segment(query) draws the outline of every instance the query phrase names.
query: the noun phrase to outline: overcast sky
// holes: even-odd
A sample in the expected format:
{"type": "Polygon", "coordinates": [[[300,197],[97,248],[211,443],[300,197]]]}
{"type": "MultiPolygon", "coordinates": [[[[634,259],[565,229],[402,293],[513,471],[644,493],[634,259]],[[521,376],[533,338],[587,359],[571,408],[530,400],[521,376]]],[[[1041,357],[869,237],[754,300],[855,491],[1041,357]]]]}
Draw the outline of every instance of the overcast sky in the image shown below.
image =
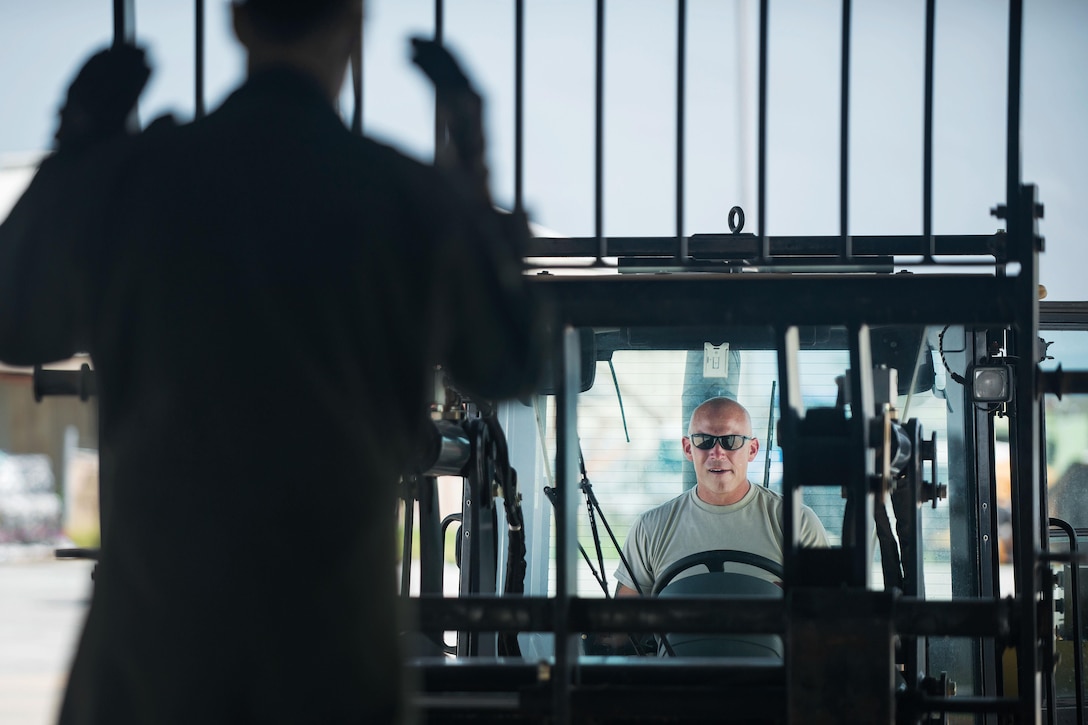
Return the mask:
{"type": "MultiPolygon", "coordinates": [[[[922,230],[922,126],[924,0],[854,0],[853,5],[849,228],[851,234],[919,234],[922,230]]],[[[606,3],[604,234],[666,236],[675,234],[677,1],[673,0],[612,0],[606,3]]],[[[839,0],[771,0],[766,231],[771,234],[839,234],[839,74],[841,6],[839,0]]],[[[1048,243],[1040,274],[1052,300],[1085,300],[1080,211],[1088,197],[1088,3],[1081,0],[1025,0],[1022,180],[1038,184],[1047,215],[1040,227],[1048,243]]],[[[998,0],[942,0],[938,1],[934,133],[934,233],[990,234],[1003,225],[988,210],[1004,201],[1007,4],[998,0]]],[[[534,221],[562,233],[583,236],[594,232],[594,76],[595,0],[526,0],[525,201],[534,221]]],[[[748,231],[755,231],[756,37],[759,3],[754,0],[688,0],[684,234],[727,231],[726,213],[736,203],[748,211],[748,231]]],[[[112,3],[105,0],[0,0],[0,156],[48,148],[64,90],[82,59],[110,40],[112,3]]],[[[367,131],[422,159],[430,158],[432,145],[432,108],[428,86],[408,61],[408,37],[433,33],[433,0],[369,0],[365,61],[365,123],[367,131]]],[[[495,199],[509,206],[513,197],[513,0],[446,0],[445,36],[485,93],[495,199]]],[[[140,108],[144,120],[169,110],[184,119],[193,115],[193,2],[136,0],[138,40],[148,46],[156,70],[140,108]]],[[[242,77],[241,56],[230,38],[225,1],[207,0],[207,103],[213,108],[242,77]]]]}

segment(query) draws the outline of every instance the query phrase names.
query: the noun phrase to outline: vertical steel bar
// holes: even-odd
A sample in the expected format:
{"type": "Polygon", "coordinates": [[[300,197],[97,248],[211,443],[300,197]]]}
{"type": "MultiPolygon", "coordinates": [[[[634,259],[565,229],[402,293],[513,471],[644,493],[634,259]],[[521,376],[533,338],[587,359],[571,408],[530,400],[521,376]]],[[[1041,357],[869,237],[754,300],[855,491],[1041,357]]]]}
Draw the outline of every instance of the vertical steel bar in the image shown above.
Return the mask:
{"type": "Polygon", "coordinates": [[[1010,221],[1014,215],[1014,211],[1020,190],[1021,178],[1021,164],[1020,151],[1021,147],[1020,124],[1022,34],[1022,0],[1010,0],[1007,105],[1007,158],[1006,181],[1006,206],[1010,221]]]}
{"type": "MultiPolygon", "coordinates": [[[[973,463],[973,470],[969,468],[966,480],[978,483],[965,488],[966,497],[977,497],[977,502],[964,501],[965,496],[957,496],[950,479],[948,503],[952,535],[951,545],[953,557],[962,556],[971,562],[978,562],[974,576],[957,577],[953,569],[953,597],[967,597],[1000,598],[1000,536],[997,485],[997,462],[995,450],[994,416],[985,410],[981,410],[971,402],[969,390],[954,398],[956,409],[962,407],[971,413],[963,416],[966,426],[962,454],[949,430],[949,473],[952,477],[954,455],[973,463]],[[973,532],[973,539],[964,539],[957,535],[962,526],[973,532]]],[[[991,637],[979,640],[975,665],[977,694],[996,694],[1001,676],[1001,646],[991,637]]],[[[965,360],[973,360],[986,353],[986,334],[982,332],[965,332],[965,360]]],[[[990,725],[997,722],[991,715],[985,722],[990,725]]]]}
{"type": "Polygon", "coordinates": [[[758,109],[757,208],[757,229],[760,240],[760,260],[765,262],[770,259],[770,239],[766,232],[766,160],[767,138],[767,95],[769,0],[761,0],[760,11],[759,52],[758,109]]]}
{"type": "MultiPolygon", "coordinates": [[[[459,577],[459,596],[472,596],[480,593],[478,585],[480,570],[480,559],[476,544],[481,538],[478,524],[480,520],[478,506],[473,503],[473,470],[470,470],[469,475],[464,477],[462,485],[462,514],[461,527],[458,535],[460,542],[459,577]]],[[[471,656],[479,653],[480,632],[473,630],[457,632],[456,652],[458,656],[471,656]]]]}
{"type": "Polygon", "coordinates": [[[523,164],[524,152],[524,51],[525,47],[524,30],[524,0],[517,0],[515,7],[515,128],[514,173],[515,184],[514,195],[514,212],[521,212],[524,208],[523,198],[524,190],[524,168],[523,164]]]}
{"type": "MultiPolygon", "coordinates": [[[[419,516],[419,593],[424,596],[428,595],[443,596],[444,555],[444,541],[436,478],[432,476],[420,476],[417,481],[419,487],[417,497],[419,516]]],[[[443,634],[442,630],[430,630],[423,633],[437,647],[444,646],[443,634]]],[[[407,590],[402,587],[402,595],[407,596],[407,590]]]]}
{"type": "Polygon", "coordinates": [[[205,114],[205,0],[195,0],[194,40],[195,44],[194,51],[194,118],[202,118],[205,114]]]}
{"type": "Polygon", "coordinates": [[[1033,460],[1034,447],[1028,439],[1032,421],[1032,394],[1023,395],[1023,387],[1018,380],[1015,407],[1009,417],[1010,439],[1010,463],[1014,544],[1014,567],[1015,597],[1024,604],[1016,641],[1017,656],[1018,710],[1021,722],[1039,722],[1042,705],[1042,679],[1039,659],[1038,614],[1036,597],[1041,588],[1041,578],[1035,553],[1041,543],[1038,528],[1040,515],[1037,491],[1033,483],[1035,479],[1033,460]]]}
{"type": "MultiPolygon", "coordinates": [[[[444,0],[435,0],[434,5],[434,41],[440,44],[444,44],[444,0]]],[[[441,114],[436,102],[434,137],[434,151],[436,160],[438,158],[440,150],[445,144],[445,130],[441,118],[441,114]]]]}
{"type": "Polygon", "coordinates": [[[559,723],[572,722],[570,706],[571,685],[577,658],[575,635],[570,629],[569,616],[573,598],[577,595],[575,574],[576,520],[577,493],[579,485],[577,458],[579,447],[577,437],[577,395],[579,387],[580,355],[580,342],[577,330],[566,326],[558,341],[561,364],[559,368],[558,393],[556,401],[556,540],[555,672],[553,679],[553,721],[559,723]]]}
{"type": "MultiPolygon", "coordinates": [[[[99,450],[99,498],[100,562],[105,560],[108,554],[112,528],[112,521],[109,512],[112,508],[112,491],[107,482],[112,480],[113,458],[111,453],[112,447],[108,442],[100,441],[99,450]]],[[[135,7],[134,0],[113,0],[113,33],[112,46],[117,47],[125,43],[133,43],[135,39],[135,7]]],[[[126,120],[126,125],[131,132],[139,129],[138,102],[137,106],[126,120]]],[[[97,415],[101,415],[100,407],[97,415]]]]}
{"type": "Polygon", "coordinates": [[[351,125],[352,132],[358,135],[363,135],[364,97],[363,87],[364,81],[363,75],[365,34],[360,29],[358,43],[351,53],[352,85],[354,104],[351,125]]]}
{"type": "Polygon", "coordinates": [[[684,211],[685,189],[684,185],[685,165],[686,44],[687,6],[686,0],[678,0],[677,35],[677,81],[676,136],[676,218],[677,262],[681,265],[687,264],[688,254],[688,240],[684,233],[684,211]]]}
{"type": "Polygon", "coordinates": [[[1013,259],[1020,262],[1016,315],[1013,325],[1021,349],[1015,366],[1015,414],[1010,417],[1010,428],[1013,490],[1015,594],[1025,605],[1017,640],[1018,715],[1023,722],[1039,722],[1042,698],[1041,664],[1039,660],[1039,624],[1034,605],[1042,584],[1039,559],[1042,519],[1039,488],[1041,484],[1038,464],[1043,454],[1038,432],[1041,428],[1041,405],[1036,404],[1035,342],[1038,334],[1038,273],[1034,233],[1034,194],[1026,195],[1021,182],[1020,154],[1021,150],[1020,123],[1023,2],[1019,0],[1010,0],[1008,30],[1007,152],[1006,205],[1007,230],[1013,259]]]}
{"type": "Polygon", "coordinates": [[[604,0],[597,0],[596,9],[596,66],[595,115],[595,236],[598,246],[597,263],[602,264],[607,252],[607,243],[604,236],[603,229],[603,155],[604,141],[603,137],[604,111],[604,41],[605,5],[604,0]]]}
{"type": "Polygon", "coordinates": [[[404,504],[401,558],[401,568],[400,595],[408,598],[410,591],[412,556],[412,547],[415,516],[416,501],[413,494],[406,492],[412,490],[412,486],[407,486],[405,495],[402,500],[404,504]]]}
{"type": "Polygon", "coordinates": [[[932,191],[933,157],[932,137],[933,133],[933,84],[935,41],[935,0],[926,0],[925,33],[924,119],[923,140],[923,234],[925,242],[925,261],[932,261],[935,254],[935,241],[932,229],[932,191]]]}
{"type": "Polygon", "coordinates": [[[774,417],[776,390],[777,380],[772,380],[768,418],[767,435],[764,445],[764,469],[763,488],[769,488],[769,477],[771,465],[771,450],[773,449],[774,437],[774,417]]]}
{"type": "MultiPolygon", "coordinates": [[[[444,561],[444,539],[442,535],[441,514],[438,495],[437,478],[433,476],[420,476],[417,480],[418,490],[416,496],[419,521],[419,573],[420,583],[419,590],[421,594],[432,594],[443,595],[444,561]]],[[[442,636],[439,632],[436,641],[442,636]]]]}
{"type": "Polygon", "coordinates": [[[798,533],[804,461],[800,460],[797,450],[800,423],[804,415],[803,401],[800,387],[799,364],[799,331],[796,326],[776,330],[778,354],[779,382],[779,444],[782,451],[783,475],[783,552],[784,580],[788,587],[796,577],[798,533]]]}
{"type": "Polygon", "coordinates": [[[848,379],[850,402],[850,421],[851,455],[855,456],[849,470],[848,493],[856,504],[852,507],[854,540],[842,542],[843,547],[851,549],[849,559],[849,581],[851,586],[867,589],[871,588],[871,570],[873,534],[873,498],[869,484],[873,469],[873,458],[870,448],[870,433],[869,422],[875,411],[869,326],[851,324],[849,328],[850,368],[848,379]]]}
{"type": "MultiPolygon", "coordinates": [[[[908,419],[905,428],[912,440],[913,462],[905,479],[899,483],[906,483],[910,499],[908,504],[900,498],[905,491],[901,489],[890,494],[896,519],[895,527],[899,539],[904,579],[902,589],[904,595],[924,599],[926,595],[924,580],[924,537],[920,507],[923,503],[925,462],[922,455],[924,430],[920,423],[908,419]]],[[[926,657],[927,639],[915,636],[901,636],[898,648],[904,664],[903,673],[909,689],[919,688],[926,674],[926,657]]],[[[874,497],[874,507],[885,505],[879,497],[874,497]]],[[[938,455],[934,445],[933,456],[938,455]]],[[[935,478],[931,484],[938,485],[935,478]]]]}
{"type": "Polygon", "coordinates": [[[135,39],[135,0],[113,0],[113,38],[112,43],[115,47],[124,43],[132,43],[135,39]]]}
{"type": "MultiPolygon", "coordinates": [[[[844,259],[849,260],[853,257],[851,240],[848,233],[849,155],[850,62],[851,6],[850,0],[842,0],[841,56],[840,131],[840,234],[842,242],[841,254],[844,259]]],[[[870,410],[865,414],[871,414],[870,410]]]]}

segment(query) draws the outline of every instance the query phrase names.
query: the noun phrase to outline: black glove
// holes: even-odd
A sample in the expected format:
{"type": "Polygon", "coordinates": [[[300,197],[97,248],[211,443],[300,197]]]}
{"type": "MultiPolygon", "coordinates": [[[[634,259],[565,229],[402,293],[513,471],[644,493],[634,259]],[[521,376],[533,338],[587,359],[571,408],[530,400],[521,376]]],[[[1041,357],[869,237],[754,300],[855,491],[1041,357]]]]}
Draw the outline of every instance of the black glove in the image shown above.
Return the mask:
{"type": "Polygon", "coordinates": [[[450,149],[436,149],[437,164],[455,167],[473,179],[483,197],[488,199],[487,183],[488,171],[486,166],[482,116],[482,100],[452,55],[440,43],[420,38],[412,38],[414,52],[412,60],[425,73],[435,86],[439,117],[448,129],[450,149]]]}
{"type": "Polygon", "coordinates": [[[126,123],[150,75],[150,70],[143,50],[132,45],[122,44],[96,53],[83,66],[69,87],[65,104],[60,113],[60,124],[55,136],[59,150],[84,148],[124,132],[126,123]]]}
{"type": "Polygon", "coordinates": [[[413,60],[430,79],[435,85],[439,93],[448,92],[473,92],[469,80],[451,54],[438,42],[417,37],[411,39],[414,52],[413,60]]]}

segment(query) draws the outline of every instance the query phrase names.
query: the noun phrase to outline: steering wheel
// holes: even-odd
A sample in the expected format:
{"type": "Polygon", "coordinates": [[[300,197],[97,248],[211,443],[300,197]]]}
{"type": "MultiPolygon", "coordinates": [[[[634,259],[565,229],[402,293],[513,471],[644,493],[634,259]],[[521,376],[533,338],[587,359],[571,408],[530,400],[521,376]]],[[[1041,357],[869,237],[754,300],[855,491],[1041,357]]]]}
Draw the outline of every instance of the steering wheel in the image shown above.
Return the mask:
{"type": "Polygon", "coordinates": [[[681,558],[669,566],[656,580],[651,593],[656,596],[682,572],[697,566],[705,566],[711,572],[724,572],[724,564],[729,562],[744,564],[753,566],[776,576],[780,579],[784,578],[784,571],[782,565],[766,557],[749,552],[737,550],[713,550],[697,553],[681,558]]]}

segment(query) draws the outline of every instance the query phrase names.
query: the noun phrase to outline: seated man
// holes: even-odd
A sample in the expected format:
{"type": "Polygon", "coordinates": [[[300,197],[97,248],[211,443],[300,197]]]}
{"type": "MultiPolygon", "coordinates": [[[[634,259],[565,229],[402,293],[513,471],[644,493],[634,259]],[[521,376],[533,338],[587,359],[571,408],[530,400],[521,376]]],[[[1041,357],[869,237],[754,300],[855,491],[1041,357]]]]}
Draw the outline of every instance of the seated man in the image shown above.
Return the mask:
{"type": "MultiPolygon", "coordinates": [[[[765,487],[753,485],[747,478],[748,465],[758,453],[759,442],[753,435],[750,415],[746,409],[734,400],[719,397],[707,400],[693,411],[686,436],[682,440],[685,457],[693,462],[697,483],[694,488],[642,514],[631,528],[623,552],[631,571],[622,564],[615,573],[618,584],[617,595],[649,595],[657,578],[673,563],[689,555],[712,550],[739,550],[759,555],[778,563],[783,562],[783,498],[765,487]]],[[[800,545],[807,547],[828,547],[827,534],[814,511],[806,506],[801,506],[800,545]]],[[[736,565],[735,571],[772,579],[771,574],[750,566],[736,565]]],[[[690,570],[690,574],[701,573],[700,567],[690,570]]]]}

